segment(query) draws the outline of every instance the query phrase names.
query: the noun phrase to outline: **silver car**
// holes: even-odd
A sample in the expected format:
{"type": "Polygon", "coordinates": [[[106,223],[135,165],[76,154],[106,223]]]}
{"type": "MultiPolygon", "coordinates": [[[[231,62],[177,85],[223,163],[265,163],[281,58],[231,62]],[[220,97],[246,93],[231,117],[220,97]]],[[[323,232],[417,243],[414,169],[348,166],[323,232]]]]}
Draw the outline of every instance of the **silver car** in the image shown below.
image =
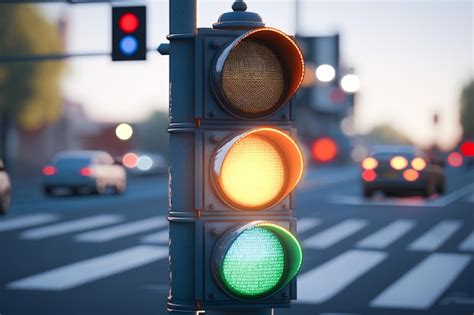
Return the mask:
{"type": "Polygon", "coordinates": [[[54,157],[50,163],[42,168],[43,178],[43,187],[45,194],[51,195],[59,188],[67,188],[74,194],[86,189],[90,192],[101,194],[105,192],[108,188],[112,188],[118,194],[125,192],[127,182],[126,177],[126,173],[121,163],[114,160],[108,153],[101,151],[66,151],[58,154],[54,157]]]}
{"type": "Polygon", "coordinates": [[[6,171],[3,161],[0,158],[0,215],[5,214],[10,204],[10,196],[11,184],[9,176],[6,171]]]}

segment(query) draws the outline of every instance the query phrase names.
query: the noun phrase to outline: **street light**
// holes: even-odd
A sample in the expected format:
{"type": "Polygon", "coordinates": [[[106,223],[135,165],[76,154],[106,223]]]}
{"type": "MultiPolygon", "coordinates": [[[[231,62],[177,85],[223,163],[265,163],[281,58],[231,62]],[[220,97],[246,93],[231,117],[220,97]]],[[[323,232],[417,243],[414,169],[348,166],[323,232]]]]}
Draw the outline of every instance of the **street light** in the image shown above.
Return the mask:
{"type": "Polygon", "coordinates": [[[115,130],[116,135],[119,139],[124,141],[128,140],[132,137],[133,133],[133,129],[130,125],[125,123],[122,123],[118,125],[115,130]]]}
{"type": "Polygon", "coordinates": [[[354,74],[347,74],[342,77],[341,82],[340,80],[341,88],[347,93],[356,93],[360,88],[361,84],[360,80],[358,76],[354,74]]]}
{"type": "Polygon", "coordinates": [[[336,72],[333,66],[326,64],[322,64],[316,68],[316,77],[319,81],[324,82],[328,82],[332,81],[335,77],[336,76],[336,72]]]}

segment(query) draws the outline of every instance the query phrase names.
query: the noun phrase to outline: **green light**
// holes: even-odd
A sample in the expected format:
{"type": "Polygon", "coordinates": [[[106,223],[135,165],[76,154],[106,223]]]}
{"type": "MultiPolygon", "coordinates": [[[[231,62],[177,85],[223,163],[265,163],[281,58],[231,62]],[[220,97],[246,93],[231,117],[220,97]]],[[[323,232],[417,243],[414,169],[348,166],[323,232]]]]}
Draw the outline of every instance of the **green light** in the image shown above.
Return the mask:
{"type": "Polygon", "coordinates": [[[277,285],[279,285],[285,271],[285,250],[278,236],[268,229],[264,227],[254,226],[242,232],[235,240],[229,248],[224,258],[221,270],[221,275],[224,283],[230,292],[236,295],[249,298],[261,296],[273,291],[277,285]]]}

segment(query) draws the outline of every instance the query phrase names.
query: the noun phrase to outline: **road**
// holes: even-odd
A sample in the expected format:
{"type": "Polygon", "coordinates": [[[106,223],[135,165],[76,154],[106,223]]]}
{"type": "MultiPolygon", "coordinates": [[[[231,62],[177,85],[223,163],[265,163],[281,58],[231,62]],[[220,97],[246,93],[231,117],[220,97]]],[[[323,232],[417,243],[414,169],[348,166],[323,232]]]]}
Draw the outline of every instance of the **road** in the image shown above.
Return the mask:
{"type": "MultiPolygon", "coordinates": [[[[419,198],[387,198],[380,195],[369,201],[361,197],[357,170],[352,167],[309,169],[298,190],[297,200],[298,234],[304,248],[304,262],[298,278],[298,299],[290,309],[276,310],[278,314],[474,314],[474,172],[461,169],[447,169],[448,187],[445,196],[433,196],[426,200],[419,198]]],[[[166,314],[167,278],[167,179],[163,177],[132,178],[126,195],[44,197],[40,192],[38,180],[13,181],[16,188],[10,214],[0,219],[0,242],[2,250],[0,274],[0,314],[166,314]]]]}

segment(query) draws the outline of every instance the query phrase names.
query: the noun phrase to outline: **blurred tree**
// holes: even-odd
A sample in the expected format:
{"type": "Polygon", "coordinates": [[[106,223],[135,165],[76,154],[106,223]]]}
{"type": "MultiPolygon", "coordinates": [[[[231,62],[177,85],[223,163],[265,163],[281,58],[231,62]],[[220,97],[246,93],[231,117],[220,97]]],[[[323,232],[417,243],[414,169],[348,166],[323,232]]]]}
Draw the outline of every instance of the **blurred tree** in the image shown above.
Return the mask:
{"type": "Polygon", "coordinates": [[[412,141],[406,136],[391,126],[387,124],[383,124],[375,127],[370,131],[368,135],[372,142],[378,144],[392,144],[411,145],[412,141]]]}
{"type": "MultiPolygon", "coordinates": [[[[23,130],[36,130],[57,119],[61,112],[61,102],[60,79],[63,63],[59,61],[45,61],[41,62],[18,62],[0,63],[0,155],[5,152],[6,132],[8,128],[15,120],[23,130]]],[[[24,55],[30,55],[61,52],[62,46],[59,30],[52,24],[33,6],[25,5],[0,4],[0,57],[24,55]]]]}
{"type": "Polygon", "coordinates": [[[470,81],[463,89],[461,94],[461,98],[460,103],[461,101],[460,114],[460,120],[463,130],[463,137],[466,138],[470,137],[474,137],[474,80],[470,81]]]}
{"type": "Polygon", "coordinates": [[[168,150],[169,136],[167,131],[168,125],[168,113],[163,111],[157,111],[152,113],[149,118],[138,127],[138,131],[139,135],[141,149],[147,151],[158,152],[162,154],[168,159],[168,155],[169,149],[168,150]]]}

